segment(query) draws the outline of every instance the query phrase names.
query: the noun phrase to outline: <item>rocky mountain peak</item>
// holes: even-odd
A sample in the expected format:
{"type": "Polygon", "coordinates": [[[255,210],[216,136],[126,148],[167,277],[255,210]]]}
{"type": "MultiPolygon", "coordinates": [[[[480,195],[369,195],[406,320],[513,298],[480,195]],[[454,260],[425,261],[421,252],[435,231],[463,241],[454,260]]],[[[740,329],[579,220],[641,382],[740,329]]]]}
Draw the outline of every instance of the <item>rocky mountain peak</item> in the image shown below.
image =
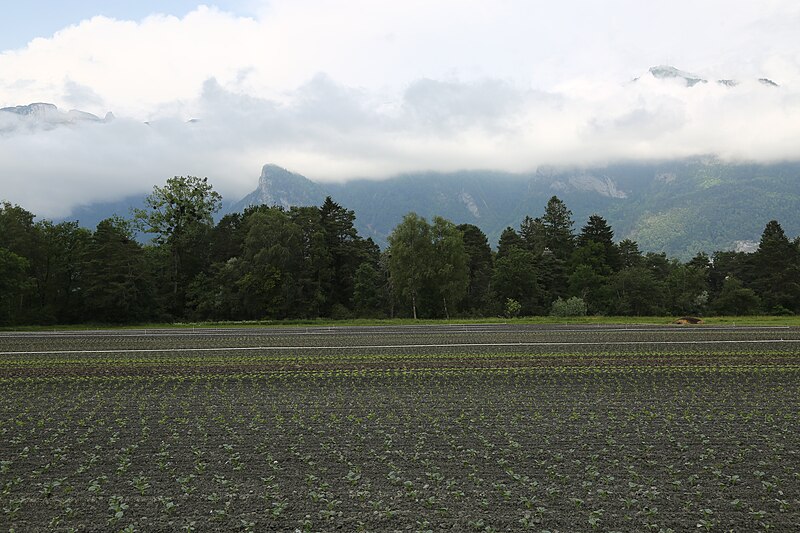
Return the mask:
{"type": "MultiPolygon", "coordinates": [[[[661,80],[681,80],[686,87],[692,87],[699,84],[707,84],[708,80],[699,75],[684,71],[670,65],[658,65],[650,68],[649,73],[652,77],[661,80]]],[[[716,83],[723,86],[732,88],[738,86],[740,82],[734,79],[717,79],[716,83]]],[[[757,81],[761,84],[770,87],[780,87],[777,83],[768,78],[759,78],[757,81]]],[[[634,82],[640,79],[635,77],[634,82]]]]}
{"type": "Polygon", "coordinates": [[[654,78],[661,79],[682,79],[688,88],[700,83],[707,83],[707,80],[697,75],[683,71],[669,65],[660,65],[649,68],[649,72],[654,78]]]}
{"type": "Polygon", "coordinates": [[[258,205],[280,206],[287,209],[293,206],[320,205],[326,194],[322,187],[303,176],[289,171],[284,168],[274,164],[265,164],[262,169],[257,188],[232,207],[231,211],[240,211],[249,206],[258,205]]]}
{"type": "Polygon", "coordinates": [[[46,118],[58,115],[58,108],[54,104],[38,102],[25,105],[20,105],[9,107],[0,108],[0,112],[7,112],[26,117],[35,117],[46,118]]]}
{"type": "Polygon", "coordinates": [[[108,112],[103,119],[91,113],[75,109],[70,110],[66,112],[61,110],[55,104],[40,102],[0,108],[0,119],[5,119],[0,122],[0,131],[12,131],[20,127],[27,129],[50,129],[60,126],[91,122],[98,123],[105,123],[114,119],[113,113],[108,112]]]}

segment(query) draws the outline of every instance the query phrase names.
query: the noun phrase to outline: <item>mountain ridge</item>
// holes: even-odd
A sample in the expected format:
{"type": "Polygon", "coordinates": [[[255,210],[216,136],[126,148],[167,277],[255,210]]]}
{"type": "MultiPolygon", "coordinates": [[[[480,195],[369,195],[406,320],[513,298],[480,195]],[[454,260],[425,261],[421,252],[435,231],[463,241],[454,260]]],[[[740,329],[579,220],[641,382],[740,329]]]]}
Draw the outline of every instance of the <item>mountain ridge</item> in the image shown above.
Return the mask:
{"type": "MultiPolygon", "coordinates": [[[[627,237],[637,241],[643,251],[664,252],[685,261],[700,251],[710,253],[720,250],[752,251],[768,220],[777,219],[791,238],[800,234],[800,162],[765,164],[741,164],[723,163],[714,158],[694,158],[686,160],[639,163],[632,162],[593,168],[562,168],[544,167],[530,173],[516,174],[494,171],[465,171],[449,173],[420,172],[400,175],[383,181],[355,180],[342,184],[318,183],[273,164],[264,165],[255,190],[236,201],[226,200],[218,216],[242,210],[248,205],[264,203],[288,208],[294,205],[320,205],[327,195],[356,214],[355,224],[360,234],[385,246],[387,236],[410,210],[429,219],[437,215],[458,223],[473,223],[486,233],[492,246],[496,246],[500,233],[508,226],[516,228],[525,216],[540,217],[548,199],[555,194],[572,210],[577,232],[592,214],[600,214],[612,225],[617,242],[627,237]],[[282,172],[283,176],[276,180],[275,172],[282,172]],[[279,190],[268,188],[278,183],[279,190]]],[[[81,206],[63,220],[77,220],[83,226],[93,229],[99,221],[113,214],[127,215],[130,206],[145,207],[141,194],[116,201],[81,206]]]]}
{"type": "Polygon", "coordinates": [[[686,160],[651,163],[627,163],[591,168],[548,168],[522,174],[487,171],[465,171],[449,173],[424,172],[400,175],[383,181],[353,180],[345,183],[321,184],[271,163],[263,167],[258,188],[238,202],[228,205],[227,212],[240,211],[249,205],[264,203],[288,208],[294,205],[319,205],[327,195],[356,214],[356,227],[363,236],[372,238],[382,245],[395,225],[411,210],[427,218],[438,215],[459,223],[471,223],[480,227],[494,245],[505,227],[517,227],[525,216],[540,216],[549,197],[558,195],[573,212],[577,232],[591,214],[597,213],[605,217],[614,228],[617,240],[628,238],[636,240],[644,251],[662,251],[685,260],[700,251],[710,252],[748,246],[758,238],[768,219],[779,219],[791,236],[800,233],[800,162],[768,165],[724,163],[714,158],[696,158],[686,160]],[[278,189],[268,190],[276,182],[278,189]]]}
{"type": "MultiPolygon", "coordinates": [[[[685,86],[690,88],[696,85],[709,83],[709,80],[699,75],[682,70],[670,65],[659,65],[651,67],[647,73],[654,78],[661,80],[682,80],[685,86]]],[[[715,83],[727,87],[736,87],[741,83],[737,80],[733,79],[717,79],[715,83]]],[[[755,80],[761,84],[770,87],[779,87],[779,84],[766,77],[762,77],[755,80]]],[[[632,81],[638,81],[641,77],[637,77],[632,81]]]]}
{"type": "MultiPolygon", "coordinates": [[[[88,112],[76,109],[71,109],[67,111],[63,111],[53,104],[44,102],[35,102],[25,105],[20,105],[0,108],[0,117],[15,118],[26,125],[48,129],[63,125],[70,125],[89,122],[96,123],[107,123],[115,119],[112,112],[107,112],[103,118],[88,112]]],[[[4,126],[0,123],[0,129],[13,131],[13,125],[4,126]]]]}

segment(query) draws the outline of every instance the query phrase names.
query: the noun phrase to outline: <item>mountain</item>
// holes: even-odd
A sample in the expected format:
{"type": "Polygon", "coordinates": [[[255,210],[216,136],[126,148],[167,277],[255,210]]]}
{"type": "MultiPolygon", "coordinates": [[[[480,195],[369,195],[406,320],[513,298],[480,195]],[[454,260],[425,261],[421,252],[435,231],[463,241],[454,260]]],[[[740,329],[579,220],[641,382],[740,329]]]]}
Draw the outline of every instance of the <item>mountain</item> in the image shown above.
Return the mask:
{"type": "Polygon", "coordinates": [[[480,227],[494,245],[506,226],[518,227],[524,216],[540,216],[548,199],[556,194],[573,212],[577,232],[593,212],[603,215],[614,228],[617,239],[630,238],[636,240],[644,251],[663,252],[686,260],[699,252],[753,247],[770,218],[779,220],[788,235],[800,235],[800,162],[765,165],[724,163],[715,158],[696,158],[687,160],[652,163],[627,163],[595,168],[542,168],[533,173],[516,174],[488,171],[406,174],[382,181],[356,180],[344,183],[322,184],[274,165],[264,166],[257,189],[227,209],[235,212],[247,206],[262,203],[287,207],[294,205],[319,205],[326,195],[355,212],[358,232],[385,246],[387,236],[406,213],[413,211],[427,218],[439,215],[458,223],[471,223],[480,227]]]}
{"type": "MultiPolygon", "coordinates": [[[[134,209],[146,209],[145,194],[127,196],[119,200],[113,201],[92,203],[87,205],[82,205],[75,207],[67,218],[55,220],[58,222],[63,220],[77,221],[80,226],[94,230],[101,221],[112,216],[119,216],[123,218],[132,218],[134,209]]],[[[141,237],[142,242],[146,242],[153,236],[142,234],[141,237]]]]}
{"type": "Polygon", "coordinates": [[[292,206],[315,205],[320,205],[327,194],[323,187],[298,174],[293,173],[283,168],[273,164],[268,164],[263,166],[257,189],[231,206],[227,211],[243,211],[247,206],[263,204],[288,208],[292,206]]]}
{"type": "Polygon", "coordinates": [[[650,75],[657,79],[682,79],[686,86],[691,87],[699,83],[707,83],[707,80],[695,75],[678,69],[668,65],[662,65],[658,66],[652,67],[649,70],[650,75]]]}
{"type": "Polygon", "coordinates": [[[60,126],[89,122],[104,123],[114,119],[114,115],[109,112],[102,119],[94,114],[79,110],[73,109],[65,112],[61,110],[54,104],[40,102],[17,106],[0,108],[0,133],[13,131],[23,127],[29,129],[50,129],[60,126]]]}
{"type": "MultiPolygon", "coordinates": [[[[648,74],[654,78],[661,80],[680,80],[687,87],[692,87],[699,84],[707,84],[708,80],[696,74],[690,73],[669,65],[660,65],[649,68],[648,74]]],[[[715,83],[728,87],[734,87],[739,85],[739,81],[732,79],[718,79],[715,83]]],[[[763,85],[771,87],[778,87],[779,85],[773,81],[767,78],[759,78],[757,81],[763,85]]],[[[635,78],[634,81],[637,81],[641,78],[635,78]]]]}

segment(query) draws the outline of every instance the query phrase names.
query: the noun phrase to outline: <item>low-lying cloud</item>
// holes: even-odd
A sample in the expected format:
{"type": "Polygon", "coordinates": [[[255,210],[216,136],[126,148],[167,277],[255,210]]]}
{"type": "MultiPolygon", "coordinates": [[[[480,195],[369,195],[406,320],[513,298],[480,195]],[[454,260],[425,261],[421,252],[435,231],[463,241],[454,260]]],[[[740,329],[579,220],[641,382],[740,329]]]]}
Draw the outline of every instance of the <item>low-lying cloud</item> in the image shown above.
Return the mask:
{"type": "MultiPolygon", "coordinates": [[[[45,101],[98,114],[113,111],[117,118],[107,121],[38,121],[0,112],[0,196],[45,217],[66,217],[75,206],[145,193],[172,175],[205,175],[226,198],[234,201],[255,187],[261,165],[271,161],[318,180],[381,179],[404,171],[482,169],[528,172],[542,165],[600,165],[620,160],[680,158],[711,153],[728,160],[769,161],[799,158],[795,141],[800,137],[800,55],[796,43],[779,50],[774,44],[736,65],[704,55],[709,67],[697,73],[711,81],[688,88],[680,79],[657,79],[649,74],[646,57],[628,58],[612,49],[599,66],[586,58],[584,51],[564,49],[564,65],[558,66],[540,50],[517,64],[528,69],[525,75],[513,75],[513,56],[524,43],[518,22],[511,22],[515,2],[502,3],[488,20],[482,3],[468,3],[456,18],[464,25],[459,31],[431,25],[436,16],[458,7],[443,1],[423,23],[413,22],[412,9],[394,8],[395,21],[366,6],[366,22],[349,22],[328,3],[308,0],[294,3],[276,2],[256,20],[202,8],[182,19],[158,16],[137,23],[98,18],[29,44],[27,48],[0,54],[0,106],[45,101]],[[506,43],[488,42],[493,55],[467,43],[468,31],[488,27],[494,32],[507,21],[506,43]],[[431,45],[437,31],[465,48],[431,45]],[[325,26],[312,24],[327,12],[332,19],[325,26]],[[725,86],[713,80],[735,78],[739,85],[725,86]],[[779,87],[758,83],[758,77],[770,77],[779,87]],[[448,58],[469,57],[468,63],[448,64],[448,58]],[[410,31],[416,29],[419,42],[411,43],[410,31]],[[331,29],[336,21],[351,27],[331,29]],[[375,45],[372,55],[360,47],[375,45]],[[289,29],[304,30],[300,38],[289,29]],[[496,57],[497,70],[488,68],[496,57]]],[[[787,28],[798,9],[777,1],[764,19],[732,18],[749,33],[743,45],[771,32],[772,41],[789,43],[787,28]]],[[[590,31],[587,19],[566,32],[590,31]]],[[[596,32],[587,34],[588,42],[602,43],[596,32]]]]}

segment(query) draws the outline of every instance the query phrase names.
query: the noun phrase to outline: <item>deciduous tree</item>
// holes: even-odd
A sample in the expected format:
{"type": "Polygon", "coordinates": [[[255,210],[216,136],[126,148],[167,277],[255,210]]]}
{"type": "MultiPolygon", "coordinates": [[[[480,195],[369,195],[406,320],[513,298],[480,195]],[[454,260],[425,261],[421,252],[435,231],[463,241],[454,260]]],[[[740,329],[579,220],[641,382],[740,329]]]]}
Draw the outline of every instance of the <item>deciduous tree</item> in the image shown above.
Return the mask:
{"type": "Polygon", "coordinates": [[[389,244],[389,267],[393,289],[411,302],[412,316],[417,320],[417,304],[420,292],[430,277],[430,258],[433,250],[430,232],[430,226],[425,219],[412,212],[406,215],[388,238],[389,244]]]}
{"type": "Polygon", "coordinates": [[[446,319],[450,319],[450,307],[454,307],[465,297],[469,283],[469,273],[468,260],[464,244],[463,235],[453,223],[441,217],[435,217],[431,230],[432,245],[431,266],[430,271],[433,284],[441,299],[446,319]]]}
{"type": "Polygon", "coordinates": [[[154,239],[157,244],[167,246],[170,250],[172,269],[172,290],[176,312],[181,312],[183,299],[182,289],[184,283],[182,265],[182,257],[186,249],[193,245],[188,238],[199,225],[211,226],[213,214],[220,209],[222,197],[212,187],[206,178],[176,176],[168,179],[164,187],[155,186],[152,194],[145,198],[147,209],[137,209],[134,213],[138,228],[142,231],[154,234],[154,239]]]}

